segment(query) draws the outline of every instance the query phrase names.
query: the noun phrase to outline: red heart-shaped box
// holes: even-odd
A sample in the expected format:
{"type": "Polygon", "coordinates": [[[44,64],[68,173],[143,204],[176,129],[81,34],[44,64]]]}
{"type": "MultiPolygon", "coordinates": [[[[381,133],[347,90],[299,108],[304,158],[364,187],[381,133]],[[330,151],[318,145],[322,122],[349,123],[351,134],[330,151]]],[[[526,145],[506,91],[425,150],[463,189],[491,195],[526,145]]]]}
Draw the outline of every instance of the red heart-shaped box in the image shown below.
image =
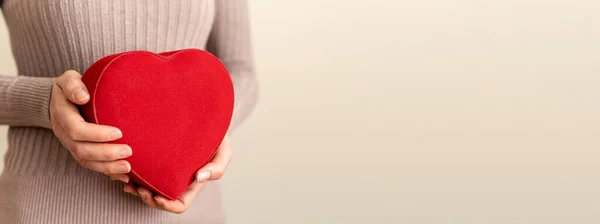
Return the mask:
{"type": "Polygon", "coordinates": [[[128,144],[132,149],[133,155],[126,159],[131,165],[130,180],[139,185],[147,187],[154,192],[172,200],[179,197],[195,179],[195,174],[200,168],[211,160],[228,130],[233,113],[234,93],[232,81],[226,68],[214,55],[200,49],[185,49],[157,54],[146,51],[131,51],[107,56],[97,61],[83,74],[82,79],[91,94],[90,101],[79,108],[85,120],[92,123],[117,127],[122,131],[123,137],[110,143],[128,144]]]}

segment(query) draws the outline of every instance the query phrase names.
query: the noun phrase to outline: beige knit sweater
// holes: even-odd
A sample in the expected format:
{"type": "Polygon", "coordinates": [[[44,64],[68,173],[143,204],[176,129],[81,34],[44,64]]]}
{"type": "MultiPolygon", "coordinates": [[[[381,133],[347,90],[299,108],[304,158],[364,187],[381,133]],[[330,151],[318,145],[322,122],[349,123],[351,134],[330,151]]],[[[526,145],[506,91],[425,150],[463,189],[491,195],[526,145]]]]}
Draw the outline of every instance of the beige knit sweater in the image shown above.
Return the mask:
{"type": "Polygon", "coordinates": [[[148,207],[137,197],[123,192],[121,182],[111,180],[106,176],[80,167],[49,129],[51,127],[48,113],[49,99],[53,78],[62,74],[65,70],[74,69],[82,73],[96,60],[106,55],[131,50],[146,50],[161,52],[185,48],[196,48],[207,49],[219,57],[229,70],[235,85],[236,101],[232,129],[236,127],[249,115],[257,100],[257,85],[254,74],[246,0],[3,0],[2,9],[9,29],[12,49],[17,65],[19,76],[0,75],[0,125],[10,125],[4,171],[0,177],[0,224],[33,223],[53,224],[58,223],[145,223],[224,223],[224,214],[221,206],[219,189],[216,183],[210,184],[197,196],[193,205],[182,216],[148,207]]]}

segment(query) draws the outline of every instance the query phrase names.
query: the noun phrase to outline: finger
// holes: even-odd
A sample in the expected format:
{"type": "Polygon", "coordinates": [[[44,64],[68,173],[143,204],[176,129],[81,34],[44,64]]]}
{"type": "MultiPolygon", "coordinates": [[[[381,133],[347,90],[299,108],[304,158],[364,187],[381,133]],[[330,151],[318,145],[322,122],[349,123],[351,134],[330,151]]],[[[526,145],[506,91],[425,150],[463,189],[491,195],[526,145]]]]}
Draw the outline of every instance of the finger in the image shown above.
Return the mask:
{"type": "Polygon", "coordinates": [[[155,208],[159,208],[161,207],[155,200],[152,196],[152,192],[145,188],[141,187],[137,190],[143,202],[148,205],[155,208]]]}
{"type": "Polygon", "coordinates": [[[122,132],[117,128],[109,126],[96,124],[85,122],[85,121],[78,112],[71,110],[60,110],[56,116],[56,118],[64,132],[66,136],[74,140],[79,141],[100,142],[104,142],[116,140],[122,137],[122,132]]]}
{"type": "Polygon", "coordinates": [[[53,104],[56,109],[55,111],[52,111],[56,114],[60,114],[58,110],[62,110],[67,109],[77,113],[78,109],[76,105],[74,104],[66,97],[64,92],[56,82],[52,90],[51,99],[53,104]]]}
{"type": "Polygon", "coordinates": [[[129,181],[129,176],[125,174],[114,174],[109,176],[112,180],[116,180],[126,183],[130,182],[129,181]]]}
{"type": "MultiPolygon", "coordinates": [[[[74,140],[81,141],[106,142],[118,139],[122,137],[121,131],[117,128],[104,125],[99,125],[86,122],[75,105],[70,102],[64,97],[57,96],[52,98],[54,106],[51,109],[52,120],[56,120],[66,136],[74,140]]],[[[63,94],[61,88],[53,89],[53,93],[58,95],[63,94]]],[[[53,121],[53,129],[57,129],[56,128],[53,121]]]]}
{"type": "Polygon", "coordinates": [[[82,82],[80,73],[76,71],[72,70],[68,70],[59,77],[56,82],[57,86],[61,88],[65,97],[73,103],[78,104],[84,104],[89,101],[90,97],[88,90],[83,82],[82,82]]]}
{"type": "Polygon", "coordinates": [[[189,206],[197,195],[204,187],[206,183],[193,183],[180,197],[179,199],[175,200],[169,200],[159,195],[155,196],[154,199],[164,210],[175,213],[183,213],[189,206]]]}
{"type": "Polygon", "coordinates": [[[114,161],[126,158],[132,155],[132,149],[128,145],[120,144],[91,143],[89,142],[76,142],[70,144],[70,150],[73,154],[75,158],[76,157],[83,160],[94,161],[114,161]]]}
{"type": "Polygon", "coordinates": [[[169,200],[161,196],[156,196],[155,195],[154,200],[163,210],[174,213],[181,213],[185,211],[186,210],[186,206],[182,201],[178,200],[169,200]]]}
{"type": "Polygon", "coordinates": [[[231,159],[232,155],[232,151],[229,145],[228,141],[224,141],[219,147],[212,161],[208,163],[204,166],[197,172],[196,177],[197,182],[201,182],[209,180],[216,180],[221,179],[231,159]]]}
{"type": "Polygon", "coordinates": [[[103,173],[107,175],[122,174],[129,173],[131,168],[129,163],[128,162],[123,160],[107,162],[98,161],[80,160],[79,163],[84,167],[97,172],[103,173]]]}
{"type": "Polygon", "coordinates": [[[138,196],[140,196],[137,190],[137,187],[134,185],[130,183],[126,183],[123,189],[123,190],[128,193],[138,196]]]}

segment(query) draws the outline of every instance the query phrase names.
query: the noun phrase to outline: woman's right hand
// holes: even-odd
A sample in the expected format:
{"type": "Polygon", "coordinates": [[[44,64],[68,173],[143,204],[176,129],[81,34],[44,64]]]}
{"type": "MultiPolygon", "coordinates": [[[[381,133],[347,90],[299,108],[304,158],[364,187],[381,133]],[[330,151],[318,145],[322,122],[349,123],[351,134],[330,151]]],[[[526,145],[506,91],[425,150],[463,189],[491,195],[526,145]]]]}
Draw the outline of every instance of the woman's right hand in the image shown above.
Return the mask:
{"type": "Polygon", "coordinates": [[[82,105],[88,102],[90,98],[88,91],[85,85],[81,80],[81,75],[75,71],[69,70],[56,79],[52,89],[50,104],[50,118],[53,131],[64,147],[68,149],[75,160],[82,166],[88,169],[108,175],[114,180],[119,180],[127,183],[130,180],[126,174],[130,171],[130,164],[123,159],[131,156],[132,151],[129,146],[122,144],[110,144],[106,142],[118,139],[122,137],[122,133],[118,128],[86,122],[80,114],[76,105],[82,105]]]}

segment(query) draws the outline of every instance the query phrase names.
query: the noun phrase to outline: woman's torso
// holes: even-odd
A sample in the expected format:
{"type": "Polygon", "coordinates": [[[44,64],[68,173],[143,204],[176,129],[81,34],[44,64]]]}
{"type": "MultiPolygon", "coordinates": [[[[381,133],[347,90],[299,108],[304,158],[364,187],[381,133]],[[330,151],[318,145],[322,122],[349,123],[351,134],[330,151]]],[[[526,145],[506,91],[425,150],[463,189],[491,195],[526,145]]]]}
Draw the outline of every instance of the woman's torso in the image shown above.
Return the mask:
{"type": "MultiPolygon", "coordinates": [[[[10,34],[12,48],[19,75],[47,77],[56,77],[66,70],[73,69],[83,73],[92,63],[106,55],[131,50],[145,50],[161,52],[185,48],[205,48],[211,29],[215,13],[214,0],[118,0],[114,1],[94,0],[4,0],[2,8],[10,34]]],[[[193,206],[184,215],[176,215],[148,207],[137,198],[123,193],[121,183],[112,181],[107,177],[81,168],[48,129],[19,127],[10,127],[8,141],[9,146],[5,159],[5,168],[0,180],[0,223],[223,223],[218,186],[211,184],[198,196],[193,206]]]]}

